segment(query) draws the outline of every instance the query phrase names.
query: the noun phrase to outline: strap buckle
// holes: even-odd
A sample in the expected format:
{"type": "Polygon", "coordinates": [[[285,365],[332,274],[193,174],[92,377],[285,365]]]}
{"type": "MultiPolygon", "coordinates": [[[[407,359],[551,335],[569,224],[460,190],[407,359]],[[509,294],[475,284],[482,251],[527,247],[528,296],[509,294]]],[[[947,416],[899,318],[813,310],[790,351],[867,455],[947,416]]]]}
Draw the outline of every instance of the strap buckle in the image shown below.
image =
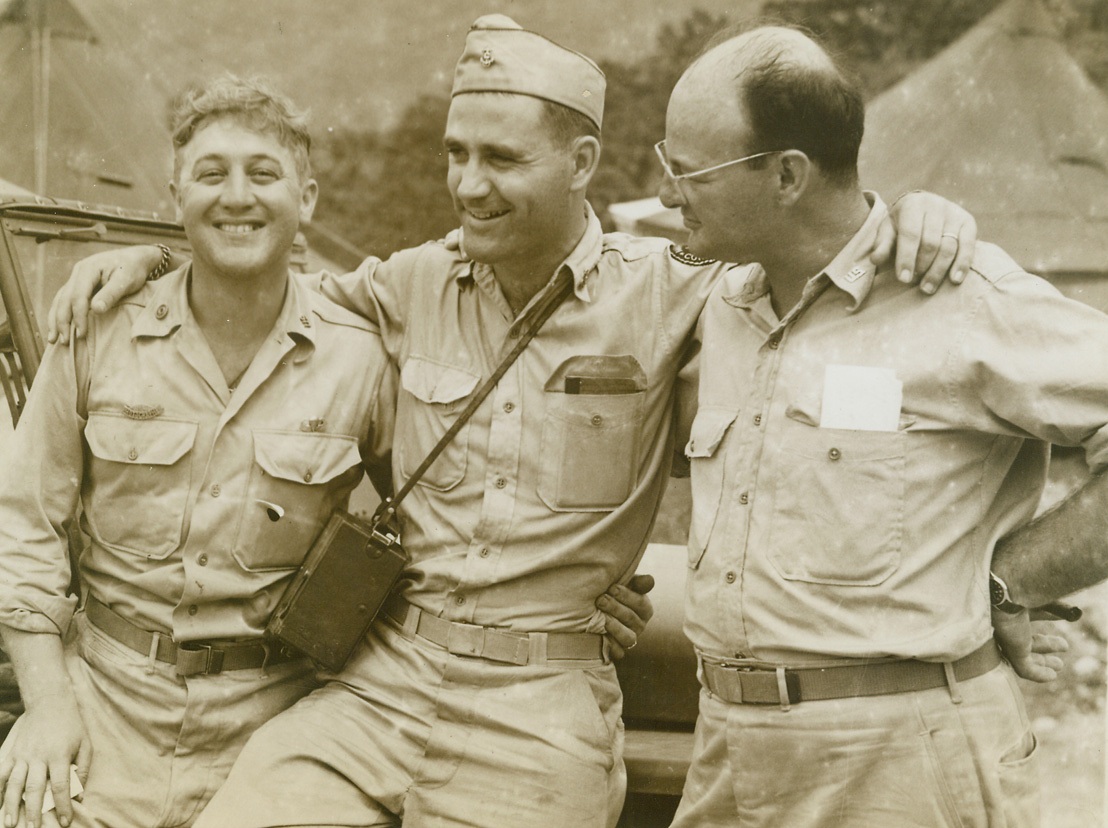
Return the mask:
{"type": "Polygon", "coordinates": [[[213,675],[222,672],[225,652],[211,645],[197,642],[190,642],[177,646],[176,675],[184,677],[198,675],[213,675]]]}

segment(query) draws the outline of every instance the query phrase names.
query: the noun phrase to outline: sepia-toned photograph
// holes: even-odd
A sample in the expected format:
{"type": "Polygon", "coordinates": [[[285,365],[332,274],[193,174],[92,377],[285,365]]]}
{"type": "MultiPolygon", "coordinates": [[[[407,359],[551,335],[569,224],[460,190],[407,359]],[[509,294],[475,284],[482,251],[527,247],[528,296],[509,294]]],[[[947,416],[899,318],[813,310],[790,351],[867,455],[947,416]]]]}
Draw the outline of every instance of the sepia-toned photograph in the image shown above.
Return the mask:
{"type": "Polygon", "coordinates": [[[276,828],[287,826],[449,828],[1108,828],[1105,709],[1108,668],[1108,53],[1108,0],[0,0],[0,823],[6,828],[276,828]]]}

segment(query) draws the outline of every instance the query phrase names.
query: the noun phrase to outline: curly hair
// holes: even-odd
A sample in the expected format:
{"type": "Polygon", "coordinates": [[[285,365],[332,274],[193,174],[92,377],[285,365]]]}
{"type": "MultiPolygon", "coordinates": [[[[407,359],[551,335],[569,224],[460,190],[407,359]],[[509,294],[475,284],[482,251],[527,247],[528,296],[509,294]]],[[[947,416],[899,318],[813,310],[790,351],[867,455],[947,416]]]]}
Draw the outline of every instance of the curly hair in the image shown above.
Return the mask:
{"type": "Polygon", "coordinates": [[[263,78],[244,78],[228,73],[219,76],[203,84],[190,85],[175,96],[169,107],[169,126],[174,148],[174,179],[178,177],[180,170],[180,150],[188,144],[198,129],[209,120],[225,117],[236,119],[261,132],[272,134],[293,156],[300,179],[305,182],[311,175],[309,156],[311,140],[308,130],[308,112],[298,108],[263,78]]]}

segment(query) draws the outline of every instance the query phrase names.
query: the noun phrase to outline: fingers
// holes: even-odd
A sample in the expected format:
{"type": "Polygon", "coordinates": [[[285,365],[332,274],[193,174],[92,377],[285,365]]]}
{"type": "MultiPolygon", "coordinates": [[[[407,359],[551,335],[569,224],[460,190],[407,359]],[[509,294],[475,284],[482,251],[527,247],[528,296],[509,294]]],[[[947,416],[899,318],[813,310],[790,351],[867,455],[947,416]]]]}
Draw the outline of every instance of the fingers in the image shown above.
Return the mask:
{"type": "Polygon", "coordinates": [[[1046,659],[1031,655],[1025,658],[1011,661],[1011,664],[1018,677],[1038,683],[1046,683],[1055,680],[1061,665],[1059,659],[1057,665],[1048,664],[1046,659]]]}
{"type": "Polygon", "coordinates": [[[653,576],[648,574],[636,574],[627,582],[626,587],[632,591],[640,595],[645,595],[652,591],[655,585],[655,580],[653,576]]]}
{"type": "Polygon", "coordinates": [[[5,786],[3,811],[5,828],[14,828],[18,822],[19,812],[28,775],[28,765],[24,760],[15,761],[5,786]]]}
{"type": "Polygon", "coordinates": [[[86,738],[83,739],[77,754],[75,762],[77,769],[77,774],[82,785],[87,784],[93,753],[91,742],[86,738]]]}
{"type": "Polygon", "coordinates": [[[62,828],[67,828],[71,822],[73,817],[72,796],[70,788],[70,765],[64,761],[50,764],[49,775],[49,783],[55,806],[55,811],[58,821],[62,828]]]}
{"type": "Polygon", "coordinates": [[[960,284],[964,281],[970,270],[975,252],[977,239],[977,228],[975,220],[970,215],[968,220],[961,224],[957,231],[958,237],[957,255],[951,268],[950,279],[954,284],[960,284]]]}
{"type": "Polygon", "coordinates": [[[868,257],[878,268],[888,262],[891,257],[896,240],[896,232],[891,220],[887,216],[879,226],[873,249],[868,257]]]}
{"type": "Polygon", "coordinates": [[[1050,634],[1035,633],[1032,637],[1031,650],[1035,653],[1046,655],[1052,655],[1067,652],[1070,646],[1068,640],[1061,636],[1050,634]]]}

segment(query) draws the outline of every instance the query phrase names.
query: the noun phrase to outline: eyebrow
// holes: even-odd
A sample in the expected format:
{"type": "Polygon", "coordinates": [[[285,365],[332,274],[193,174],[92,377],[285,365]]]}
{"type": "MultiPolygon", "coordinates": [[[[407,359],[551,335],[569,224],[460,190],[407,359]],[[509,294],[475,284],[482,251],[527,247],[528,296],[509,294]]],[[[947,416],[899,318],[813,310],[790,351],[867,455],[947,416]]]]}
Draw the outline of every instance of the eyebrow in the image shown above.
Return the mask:
{"type": "MultiPolygon", "coordinates": [[[[193,164],[194,167],[199,164],[206,161],[223,162],[227,161],[229,157],[228,155],[213,152],[196,158],[193,164]]],[[[280,159],[267,153],[260,153],[249,156],[246,160],[248,164],[260,160],[271,161],[283,169],[280,159]]]]}

